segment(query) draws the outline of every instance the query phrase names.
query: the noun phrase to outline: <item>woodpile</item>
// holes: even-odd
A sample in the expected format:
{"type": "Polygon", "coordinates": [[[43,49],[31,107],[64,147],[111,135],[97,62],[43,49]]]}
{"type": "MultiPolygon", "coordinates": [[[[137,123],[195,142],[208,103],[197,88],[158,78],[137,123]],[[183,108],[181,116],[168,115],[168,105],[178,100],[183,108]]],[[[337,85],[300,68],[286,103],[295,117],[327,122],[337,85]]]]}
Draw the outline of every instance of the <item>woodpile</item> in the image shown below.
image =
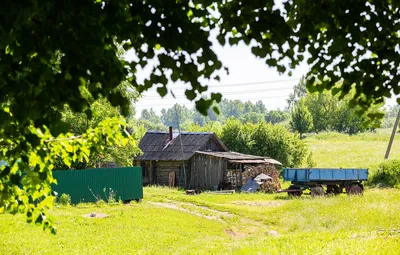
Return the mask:
{"type": "Polygon", "coordinates": [[[271,177],[272,179],[265,182],[260,185],[258,191],[264,192],[267,193],[273,193],[281,189],[279,178],[279,173],[275,166],[271,164],[264,164],[262,165],[254,166],[250,166],[246,168],[246,169],[242,174],[242,184],[244,185],[248,179],[253,179],[257,177],[257,176],[261,174],[265,174],[271,177]]]}

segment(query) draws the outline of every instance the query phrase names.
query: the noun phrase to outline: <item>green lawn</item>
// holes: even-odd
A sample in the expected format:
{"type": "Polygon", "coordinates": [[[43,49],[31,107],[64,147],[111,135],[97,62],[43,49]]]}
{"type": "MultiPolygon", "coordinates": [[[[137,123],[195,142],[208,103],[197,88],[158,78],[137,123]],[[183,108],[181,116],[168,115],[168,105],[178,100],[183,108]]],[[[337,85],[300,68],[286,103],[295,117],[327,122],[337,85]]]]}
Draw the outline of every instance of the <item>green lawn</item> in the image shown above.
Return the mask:
{"type": "Polygon", "coordinates": [[[196,196],[189,196],[180,191],[166,188],[145,188],[145,199],[140,204],[104,206],[85,205],[73,207],[56,207],[51,212],[57,224],[58,234],[53,236],[37,227],[25,223],[23,217],[4,214],[0,216],[0,254],[161,254],[350,254],[397,254],[400,249],[400,190],[367,190],[363,197],[348,197],[344,195],[336,197],[314,198],[305,195],[300,199],[288,199],[286,195],[244,194],[223,195],[203,194],[196,196]],[[92,212],[109,214],[109,218],[86,218],[82,216],[92,212]]]}
{"type": "MultiPolygon", "coordinates": [[[[306,141],[313,153],[313,159],[316,163],[316,167],[356,167],[371,168],[383,161],[389,140],[391,129],[382,129],[377,131],[377,133],[367,133],[351,136],[335,133],[324,133],[307,137],[306,141]]],[[[389,159],[400,159],[400,134],[396,134],[392,147],[389,159]]]]}
{"type": "MultiPolygon", "coordinates": [[[[142,203],[133,203],[129,205],[82,205],[67,207],[54,207],[50,212],[56,223],[58,234],[54,236],[32,225],[26,224],[23,215],[0,214],[0,254],[398,254],[400,250],[400,190],[390,189],[367,189],[363,197],[349,197],[342,195],[335,197],[312,198],[307,196],[297,199],[289,199],[286,194],[273,195],[257,194],[244,194],[222,195],[204,193],[197,196],[189,196],[178,190],[158,187],[145,188],[145,196],[142,203]],[[107,218],[87,218],[83,216],[92,212],[109,214],[107,218]]],[[[369,133],[353,136],[331,133],[308,136],[306,140],[313,152],[313,157],[318,167],[373,167],[382,161],[390,134],[390,130],[380,130],[376,133],[369,133]]],[[[400,158],[400,142],[396,138],[390,158],[400,158]]]]}

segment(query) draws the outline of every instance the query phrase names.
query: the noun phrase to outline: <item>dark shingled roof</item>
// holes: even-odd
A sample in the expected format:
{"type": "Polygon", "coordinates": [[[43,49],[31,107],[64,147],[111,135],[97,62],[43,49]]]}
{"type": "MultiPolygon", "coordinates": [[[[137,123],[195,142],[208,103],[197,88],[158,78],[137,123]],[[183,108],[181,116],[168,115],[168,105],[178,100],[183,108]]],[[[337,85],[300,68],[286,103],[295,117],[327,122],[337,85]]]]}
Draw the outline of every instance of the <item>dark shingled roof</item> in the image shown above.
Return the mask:
{"type": "Polygon", "coordinates": [[[169,160],[173,161],[184,160],[188,160],[194,155],[196,151],[205,150],[207,144],[210,139],[214,141],[217,146],[219,151],[225,151],[229,150],[225,146],[214,133],[194,132],[182,132],[180,136],[179,133],[173,133],[173,141],[169,141],[169,132],[149,131],[148,130],[140,142],[139,147],[144,154],[134,159],[137,160],[169,160]],[[180,139],[182,139],[183,151],[183,157],[182,154],[181,143],[180,139]]]}

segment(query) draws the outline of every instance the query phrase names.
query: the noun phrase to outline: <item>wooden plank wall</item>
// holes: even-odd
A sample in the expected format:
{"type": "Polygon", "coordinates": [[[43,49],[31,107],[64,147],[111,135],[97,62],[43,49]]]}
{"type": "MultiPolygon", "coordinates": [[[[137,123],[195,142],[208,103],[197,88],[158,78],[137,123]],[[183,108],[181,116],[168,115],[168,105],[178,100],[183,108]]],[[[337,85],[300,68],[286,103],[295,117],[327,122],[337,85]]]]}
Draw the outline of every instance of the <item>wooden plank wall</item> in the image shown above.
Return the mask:
{"type": "Polygon", "coordinates": [[[191,160],[190,184],[192,189],[204,189],[215,190],[217,185],[219,184],[220,180],[225,180],[227,165],[227,160],[220,158],[207,155],[199,154],[195,154],[191,160]]]}
{"type": "Polygon", "coordinates": [[[179,178],[180,170],[182,165],[182,161],[158,161],[157,164],[157,179],[156,183],[160,185],[169,185],[169,173],[171,172],[175,172],[175,186],[179,185],[179,178]]]}

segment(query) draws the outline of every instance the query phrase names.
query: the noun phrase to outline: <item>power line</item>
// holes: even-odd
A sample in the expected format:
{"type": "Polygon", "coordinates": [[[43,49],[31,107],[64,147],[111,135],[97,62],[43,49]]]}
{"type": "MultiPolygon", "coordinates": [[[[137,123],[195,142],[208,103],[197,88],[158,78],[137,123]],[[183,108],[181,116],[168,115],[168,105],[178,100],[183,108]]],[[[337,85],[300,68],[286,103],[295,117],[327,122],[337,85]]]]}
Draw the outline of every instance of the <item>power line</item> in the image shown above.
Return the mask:
{"type": "MultiPolygon", "coordinates": [[[[262,81],[254,82],[235,83],[221,84],[209,84],[205,86],[208,86],[210,88],[227,87],[244,86],[258,85],[267,84],[274,84],[285,83],[293,81],[297,81],[301,78],[291,78],[293,79],[277,80],[262,81]]],[[[173,89],[176,91],[180,91],[181,90],[183,91],[187,89],[190,89],[190,87],[186,88],[173,89]]],[[[171,87],[171,85],[169,85],[167,86],[171,87]]],[[[292,86],[293,88],[293,85],[289,85],[292,86]]]]}
{"type": "MultiPolygon", "coordinates": [[[[233,91],[223,92],[218,92],[225,96],[228,95],[247,94],[258,93],[262,92],[279,91],[290,90],[294,88],[291,85],[290,87],[284,88],[271,88],[252,90],[233,91]]],[[[151,100],[158,99],[164,99],[158,96],[148,96],[143,98],[142,97],[141,101],[151,100]]],[[[180,99],[184,99],[187,97],[183,95],[181,96],[176,96],[174,97],[180,99]]],[[[208,91],[211,92],[213,91],[208,91]]]]}
{"type": "MultiPolygon", "coordinates": [[[[154,107],[154,108],[162,106],[173,106],[176,104],[185,105],[185,106],[194,104],[194,102],[181,102],[173,101],[175,102],[160,104],[153,104],[143,105],[137,104],[134,106],[139,108],[142,107],[154,107]]],[[[289,95],[285,95],[283,96],[273,96],[269,97],[243,98],[239,99],[242,101],[258,100],[269,99],[287,98],[288,96],[289,95]]],[[[226,99],[228,99],[227,97],[226,99]]]]}
{"type": "MultiPolygon", "coordinates": [[[[287,83],[293,81],[298,81],[299,79],[295,78],[297,79],[276,80],[270,81],[262,81],[252,82],[234,83],[216,84],[207,84],[205,85],[209,87],[207,88],[217,88],[221,87],[223,88],[227,87],[246,86],[256,85],[271,84],[287,83]]],[[[175,88],[174,90],[176,91],[190,89],[190,87],[186,87],[188,88],[175,88]]],[[[170,88],[173,86],[171,85],[166,85],[170,88]]],[[[293,88],[293,85],[289,85],[292,86],[293,88]]]]}
{"type": "Polygon", "coordinates": [[[297,81],[301,79],[299,78],[290,78],[292,79],[276,80],[263,81],[253,82],[236,83],[224,84],[212,84],[208,85],[209,87],[228,86],[235,86],[252,85],[267,84],[276,83],[280,83],[292,81],[297,81]]]}

